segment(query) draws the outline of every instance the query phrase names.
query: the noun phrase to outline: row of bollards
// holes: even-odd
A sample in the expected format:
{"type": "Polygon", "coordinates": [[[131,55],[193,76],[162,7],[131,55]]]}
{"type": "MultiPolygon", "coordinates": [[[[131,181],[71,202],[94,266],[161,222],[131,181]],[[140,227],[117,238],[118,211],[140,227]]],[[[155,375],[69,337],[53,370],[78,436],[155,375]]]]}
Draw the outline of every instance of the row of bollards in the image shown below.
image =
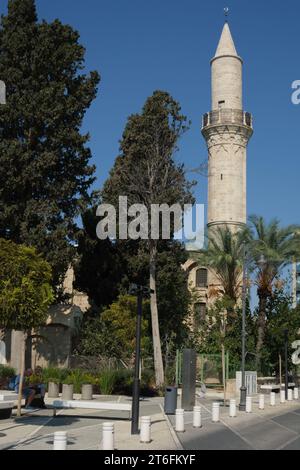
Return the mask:
{"type": "MultiPolygon", "coordinates": [[[[102,450],[115,450],[114,433],[114,423],[107,422],[102,424],[102,450]]],[[[151,417],[145,416],[141,418],[140,425],[140,443],[151,443],[151,417]]],[[[67,432],[64,431],[54,432],[53,450],[67,450],[67,432]]],[[[185,413],[183,409],[177,409],[175,416],[175,430],[180,433],[185,431],[184,413],[185,413]]],[[[201,406],[195,406],[193,410],[193,427],[198,429],[202,427],[202,423],[201,406]]],[[[212,405],[212,422],[216,423],[220,422],[220,403],[214,402],[212,405]]],[[[233,418],[237,416],[237,407],[235,399],[231,399],[229,409],[229,417],[233,418]]],[[[295,388],[294,390],[290,389],[288,391],[288,401],[299,400],[299,389],[295,388]]],[[[246,396],[246,413],[252,413],[252,397],[246,396]]],[[[260,394],[258,407],[261,411],[265,409],[265,395],[260,394]]],[[[276,406],[276,394],[272,391],[270,394],[270,406],[276,406]]],[[[282,404],[286,402],[285,391],[281,389],[280,396],[280,403],[282,404]]]]}
{"type": "MultiPolygon", "coordinates": [[[[176,432],[180,432],[180,433],[185,431],[184,414],[184,409],[177,409],[176,411],[175,428],[176,432]]],[[[202,428],[201,413],[201,407],[195,406],[193,413],[193,428],[202,428]]],[[[216,423],[220,422],[220,403],[214,402],[212,405],[212,422],[216,423]]],[[[234,419],[237,415],[237,405],[235,399],[231,399],[229,407],[229,417],[234,419]]],[[[289,389],[288,394],[288,401],[297,400],[299,399],[299,389],[295,387],[294,391],[291,389],[289,389]]],[[[246,398],[246,413],[252,413],[252,397],[248,396],[246,398]]],[[[261,411],[265,409],[265,395],[260,393],[258,407],[261,411]]],[[[270,406],[276,406],[276,395],[273,391],[270,394],[270,406]]],[[[285,392],[283,389],[280,394],[280,403],[285,403],[285,392]]]]}
{"type": "MultiPolygon", "coordinates": [[[[102,424],[102,450],[115,450],[114,433],[114,423],[107,422],[102,424]]],[[[151,443],[151,416],[145,416],[141,417],[140,426],[140,443],[151,443]]],[[[64,431],[54,432],[53,450],[67,450],[67,432],[64,431]]],[[[201,420],[201,409],[200,411],[200,422],[201,420]]]]}
{"type": "MultiPolygon", "coordinates": [[[[177,409],[175,413],[175,428],[176,432],[184,432],[185,430],[184,415],[184,410],[182,409],[177,409]]],[[[195,406],[193,410],[193,427],[196,428],[201,428],[202,426],[202,422],[201,407],[199,406],[195,406]]]]}

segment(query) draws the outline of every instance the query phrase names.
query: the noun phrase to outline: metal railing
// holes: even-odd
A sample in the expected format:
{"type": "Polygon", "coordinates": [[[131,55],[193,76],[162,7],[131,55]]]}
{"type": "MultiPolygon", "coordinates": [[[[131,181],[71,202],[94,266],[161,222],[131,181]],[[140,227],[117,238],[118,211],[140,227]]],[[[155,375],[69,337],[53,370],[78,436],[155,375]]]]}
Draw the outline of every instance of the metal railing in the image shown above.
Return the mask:
{"type": "Polygon", "coordinates": [[[251,113],[246,112],[241,110],[231,109],[221,109],[204,114],[203,118],[202,127],[203,128],[214,125],[223,124],[234,124],[241,125],[253,128],[253,121],[251,113]]]}

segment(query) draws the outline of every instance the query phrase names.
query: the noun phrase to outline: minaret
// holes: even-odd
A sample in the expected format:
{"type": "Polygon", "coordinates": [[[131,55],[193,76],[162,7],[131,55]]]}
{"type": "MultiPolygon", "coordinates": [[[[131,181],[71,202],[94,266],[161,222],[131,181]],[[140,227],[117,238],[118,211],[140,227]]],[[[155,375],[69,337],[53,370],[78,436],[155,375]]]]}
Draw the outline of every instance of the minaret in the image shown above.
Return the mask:
{"type": "Polygon", "coordinates": [[[234,230],[246,223],[247,216],[246,211],[246,163],[247,145],[253,133],[251,114],[243,112],[242,91],[242,72],[243,62],[236,50],[227,21],[226,20],[215,56],[211,61],[212,105],[212,111],[204,115],[202,133],[207,143],[209,157],[208,194],[208,228],[227,225],[234,230]]]}

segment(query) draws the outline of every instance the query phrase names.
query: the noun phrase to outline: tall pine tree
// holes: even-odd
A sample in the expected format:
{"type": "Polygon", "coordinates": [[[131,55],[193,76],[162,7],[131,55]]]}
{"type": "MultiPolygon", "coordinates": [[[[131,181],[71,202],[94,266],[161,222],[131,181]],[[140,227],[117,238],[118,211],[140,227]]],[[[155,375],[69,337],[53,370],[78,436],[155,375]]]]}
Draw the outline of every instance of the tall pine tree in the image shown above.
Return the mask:
{"type": "Polygon", "coordinates": [[[51,23],[38,22],[34,0],[8,0],[8,15],[1,17],[0,34],[0,77],[7,85],[7,105],[0,107],[0,236],[17,242],[36,247],[52,265],[55,284],[59,281],[73,255],[72,242],[77,235],[76,218],[82,209],[90,200],[89,189],[93,181],[94,166],[89,165],[91,151],[86,145],[90,136],[80,131],[85,113],[95,98],[100,77],[95,71],[88,74],[83,74],[85,49],[79,42],[79,35],[70,25],[63,25],[58,19],[51,23]]]}
{"type": "MultiPolygon", "coordinates": [[[[180,105],[166,92],[157,90],[146,100],[141,113],[130,116],[126,125],[120,145],[120,154],[117,158],[103,189],[102,195],[104,201],[113,204],[117,207],[119,196],[128,196],[128,206],[135,204],[143,204],[151,215],[151,206],[165,204],[169,205],[178,204],[182,205],[195,202],[191,191],[194,183],[187,181],[184,166],[175,161],[175,156],[179,139],[188,127],[186,117],[182,115],[180,105]]],[[[160,241],[149,236],[147,244],[148,262],[148,276],[150,288],[152,292],[150,300],[152,331],[155,373],[157,386],[164,384],[164,371],[162,354],[157,295],[157,266],[160,241]]]]}

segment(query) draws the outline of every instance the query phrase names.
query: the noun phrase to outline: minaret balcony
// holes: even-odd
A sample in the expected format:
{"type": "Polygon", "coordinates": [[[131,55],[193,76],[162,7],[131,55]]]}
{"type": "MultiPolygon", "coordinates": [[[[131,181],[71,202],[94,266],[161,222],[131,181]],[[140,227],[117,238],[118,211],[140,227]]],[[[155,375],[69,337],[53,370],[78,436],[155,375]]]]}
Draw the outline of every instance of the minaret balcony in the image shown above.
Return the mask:
{"type": "Polygon", "coordinates": [[[252,115],[249,113],[241,110],[235,109],[219,109],[205,114],[203,115],[202,130],[210,126],[225,125],[229,124],[240,125],[253,129],[253,122],[252,115]]]}

